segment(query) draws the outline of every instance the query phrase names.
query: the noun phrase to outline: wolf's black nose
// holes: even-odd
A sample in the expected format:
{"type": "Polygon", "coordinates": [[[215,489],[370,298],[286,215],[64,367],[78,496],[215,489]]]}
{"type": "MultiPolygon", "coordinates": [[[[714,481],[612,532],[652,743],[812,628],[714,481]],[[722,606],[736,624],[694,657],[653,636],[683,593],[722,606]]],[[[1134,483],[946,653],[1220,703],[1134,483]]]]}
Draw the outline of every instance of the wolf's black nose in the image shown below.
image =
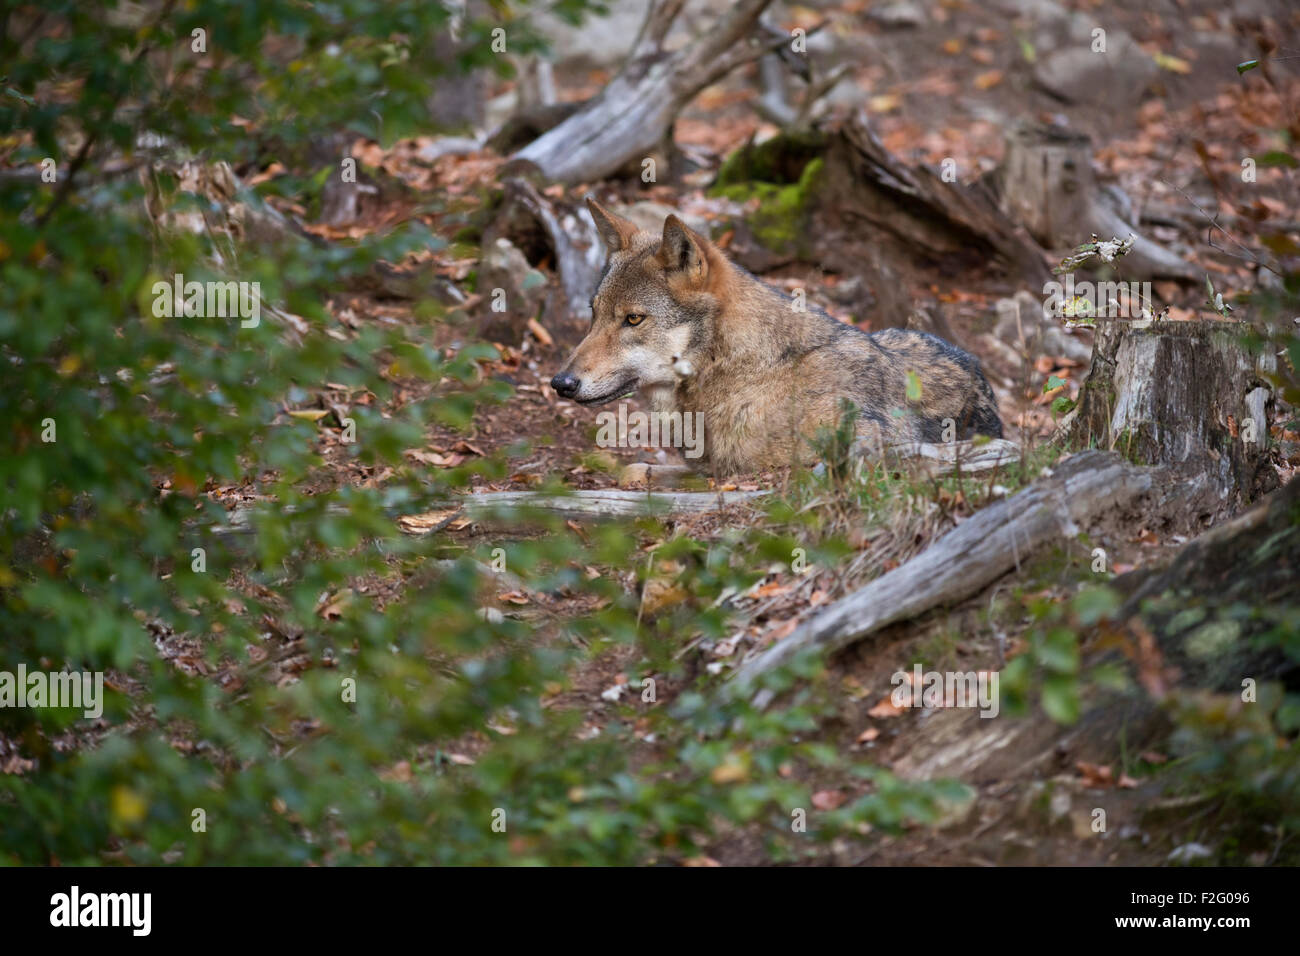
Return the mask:
{"type": "Polygon", "coordinates": [[[571,398],[576,395],[580,388],[581,381],[569,372],[561,372],[551,379],[550,385],[559,396],[566,398],[571,398]]]}

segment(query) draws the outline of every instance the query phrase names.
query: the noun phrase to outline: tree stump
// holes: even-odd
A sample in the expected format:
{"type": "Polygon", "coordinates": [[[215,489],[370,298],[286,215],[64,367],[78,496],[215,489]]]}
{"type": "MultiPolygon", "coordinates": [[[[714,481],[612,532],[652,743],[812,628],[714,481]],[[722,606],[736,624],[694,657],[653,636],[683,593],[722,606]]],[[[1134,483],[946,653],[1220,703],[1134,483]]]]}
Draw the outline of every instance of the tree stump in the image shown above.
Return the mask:
{"type": "Polygon", "coordinates": [[[1190,280],[1197,277],[1189,264],[1167,249],[1139,234],[1132,210],[1123,208],[1096,183],[1091,164],[1091,144],[1088,135],[1054,127],[1025,123],[1018,126],[1007,139],[1005,159],[997,174],[1000,208],[1014,221],[1021,224],[1045,249],[1066,250],[1088,241],[1094,234],[1102,239],[1137,237],[1123,263],[1141,279],[1164,277],[1190,280]]]}
{"type": "Polygon", "coordinates": [[[1066,431],[1071,445],[1117,450],[1138,463],[1168,465],[1182,472],[1199,473],[1208,478],[1217,500],[1212,510],[1235,509],[1277,486],[1277,475],[1268,458],[1268,408],[1273,392],[1264,375],[1277,369],[1275,355],[1250,353],[1241,341],[1250,328],[1246,323],[1226,320],[1162,321],[1098,320],[1091,363],[1066,431]]]}

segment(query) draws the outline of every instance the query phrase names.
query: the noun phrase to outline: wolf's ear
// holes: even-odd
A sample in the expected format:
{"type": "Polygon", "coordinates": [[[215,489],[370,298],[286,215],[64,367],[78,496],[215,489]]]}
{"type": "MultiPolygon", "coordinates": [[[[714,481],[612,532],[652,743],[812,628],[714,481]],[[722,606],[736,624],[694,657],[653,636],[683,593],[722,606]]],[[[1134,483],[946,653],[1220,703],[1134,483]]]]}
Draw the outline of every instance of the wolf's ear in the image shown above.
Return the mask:
{"type": "Polygon", "coordinates": [[[706,241],[691,230],[674,214],[670,214],[665,221],[663,235],[657,256],[666,273],[684,276],[692,286],[702,287],[708,274],[708,259],[705,246],[706,241]]]}
{"type": "Polygon", "coordinates": [[[600,235],[609,252],[618,252],[628,248],[632,237],[638,229],[633,223],[609,212],[588,195],[586,203],[600,235]]]}

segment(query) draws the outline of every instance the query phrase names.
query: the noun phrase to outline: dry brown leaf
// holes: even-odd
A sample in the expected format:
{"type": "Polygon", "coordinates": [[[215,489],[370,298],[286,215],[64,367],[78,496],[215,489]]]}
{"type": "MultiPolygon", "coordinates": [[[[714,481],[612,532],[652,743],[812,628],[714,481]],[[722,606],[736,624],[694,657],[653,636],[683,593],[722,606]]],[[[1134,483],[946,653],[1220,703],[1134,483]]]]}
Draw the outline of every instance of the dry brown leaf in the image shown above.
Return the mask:
{"type": "Polygon", "coordinates": [[[548,331],[534,318],[529,318],[526,324],[528,329],[539,342],[543,345],[549,347],[554,345],[554,340],[548,331]]]}
{"type": "Polygon", "coordinates": [[[833,810],[844,804],[846,797],[841,791],[835,790],[824,790],[816,792],[812,796],[812,803],[815,808],[819,810],[833,810]]]}
{"type": "Polygon", "coordinates": [[[894,704],[889,697],[885,697],[867,712],[870,717],[879,719],[897,717],[903,713],[903,709],[894,704]]]}

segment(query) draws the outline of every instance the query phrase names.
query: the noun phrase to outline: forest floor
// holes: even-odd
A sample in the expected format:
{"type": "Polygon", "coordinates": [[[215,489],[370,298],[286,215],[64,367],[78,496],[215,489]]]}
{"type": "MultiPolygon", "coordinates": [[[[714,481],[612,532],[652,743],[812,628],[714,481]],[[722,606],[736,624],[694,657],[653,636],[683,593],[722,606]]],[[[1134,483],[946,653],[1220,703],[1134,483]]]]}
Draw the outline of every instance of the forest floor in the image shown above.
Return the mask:
{"type": "MultiPolygon", "coordinates": [[[[1245,293],[1257,282],[1255,264],[1206,242],[1208,224],[1179,190],[1201,198],[1209,215],[1222,215],[1246,245],[1254,246],[1252,222],[1293,218],[1300,204],[1277,170],[1259,168],[1259,183],[1242,182],[1240,160],[1280,147],[1273,131],[1300,100],[1300,82],[1290,80],[1287,101],[1260,78],[1233,70],[1247,44],[1226,42],[1214,26],[1211,4],[1189,4],[1185,17],[1165,20],[1136,6],[1112,16],[1164,65],[1151,95],[1127,108],[1062,104],[1030,82],[1025,44],[1003,17],[965,3],[945,6],[921,27],[882,37],[862,26],[865,48],[879,53],[851,73],[874,129],[888,149],[911,166],[956,157],[963,182],[991,171],[1002,156],[1005,128],[1016,117],[1068,113],[1070,126],[1091,133],[1098,179],[1122,187],[1137,207],[1158,218],[1151,237],[1178,248],[1220,288],[1245,293]]],[[[1170,797],[1155,771],[1165,755],[1139,749],[1120,756],[1075,732],[1043,751],[1003,752],[963,779],[977,791],[976,801],[947,826],[824,846],[807,862],[862,864],[1157,864],[1179,845],[1203,841],[1216,824],[1216,807],[1170,797]],[[1091,811],[1101,805],[1110,819],[1106,839],[1092,831],[1091,811]]],[[[889,676],[919,659],[938,669],[997,670],[1023,639],[1030,596],[1069,597],[1083,580],[1060,553],[1037,557],[1005,582],[963,604],[887,630],[831,660],[831,683],[843,691],[839,716],[820,727],[820,740],[907,777],[924,778],[955,769],[951,736],[979,721],[972,712],[902,711],[889,705],[889,676]]],[[[502,358],[481,368],[515,388],[509,402],[480,409],[468,434],[435,427],[412,456],[434,470],[531,442],[502,481],[474,478],[475,491],[526,489],[556,475],[573,488],[613,487],[624,463],[657,460],[655,449],[596,449],[595,412],[558,398],[547,384],[584,330],[573,325],[496,340],[502,358]]],[[[1042,393],[1049,375],[1064,378],[1073,397],[1086,367],[1063,356],[1036,356],[1029,368],[1013,367],[981,341],[993,328],[995,302],[1021,290],[1016,281],[991,269],[953,276],[920,265],[873,308],[849,315],[827,291],[846,279],[805,264],[783,266],[762,276],[776,286],[806,286],[813,302],[868,331],[905,322],[888,304],[902,300],[929,313],[988,369],[1009,437],[1029,449],[1041,446],[1055,425],[1042,393]]],[[[745,627],[732,645],[696,650],[698,667],[734,660],[789,633],[809,612],[846,594],[883,568],[895,566],[993,499],[992,481],[976,481],[943,498],[899,482],[900,513],[855,538],[863,555],[857,574],[772,572],[740,606],[745,627]]],[[[754,77],[741,74],[705,91],[678,120],[674,139],[700,167],[680,181],[646,184],[635,178],[546,191],[551,200],[574,203],[590,192],[612,202],[656,201],[707,221],[725,223],[731,209],[705,191],[719,163],[746,141],[776,133],[754,113],[754,77]]],[[[367,166],[404,183],[416,198],[456,199],[456,216],[424,215],[425,221],[451,244],[427,257],[439,275],[463,285],[478,266],[478,250],[456,239],[466,214],[493,191],[503,158],[484,152],[423,162],[417,157],[429,140],[354,147],[367,166]]],[[[588,661],[553,705],[582,709],[593,730],[615,718],[615,707],[601,695],[633,671],[638,648],[622,647],[588,661]]],[[[1137,515],[1093,531],[1118,571],[1164,562],[1192,529],[1149,527],[1137,515]]],[[[501,611],[554,625],[589,608],[540,594],[499,594],[501,611]]],[[[336,315],[349,309],[357,321],[418,322],[409,302],[342,295],[332,305],[336,315]]],[[[1202,283],[1158,282],[1155,299],[1175,318],[1212,317],[1202,283]]],[[[321,486],[384,481],[347,455],[326,429],[321,486]]],[[[756,511],[738,506],[676,523],[674,530],[714,540],[755,520],[756,511]]],[[[768,858],[756,834],[742,831],[722,835],[703,862],[761,864],[768,858]]],[[[717,476],[709,486],[721,490],[785,489],[788,474],[717,476]]],[[[813,779],[819,807],[837,807],[865,784],[845,779],[813,779]]],[[[403,213],[374,203],[338,239],[386,228],[403,213]]],[[[586,71],[558,77],[562,97],[576,99],[600,89],[608,73],[586,71]]],[[[441,329],[442,345],[453,349],[472,338],[482,307],[441,329]]],[[[446,531],[450,546],[468,548],[498,532],[465,521],[446,531]]],[[[366,584],[378,596],[402,583],[396,578],[366,584]]],[[[435,386],[407,388],[404,400],[423,399],[435,386]]],[[[1279,474],[1288,481],[1295,463],[1277,458],[1279,474]]],[[[629,589],[638,586],[634,571],[621,570],[629,589]]]]}

